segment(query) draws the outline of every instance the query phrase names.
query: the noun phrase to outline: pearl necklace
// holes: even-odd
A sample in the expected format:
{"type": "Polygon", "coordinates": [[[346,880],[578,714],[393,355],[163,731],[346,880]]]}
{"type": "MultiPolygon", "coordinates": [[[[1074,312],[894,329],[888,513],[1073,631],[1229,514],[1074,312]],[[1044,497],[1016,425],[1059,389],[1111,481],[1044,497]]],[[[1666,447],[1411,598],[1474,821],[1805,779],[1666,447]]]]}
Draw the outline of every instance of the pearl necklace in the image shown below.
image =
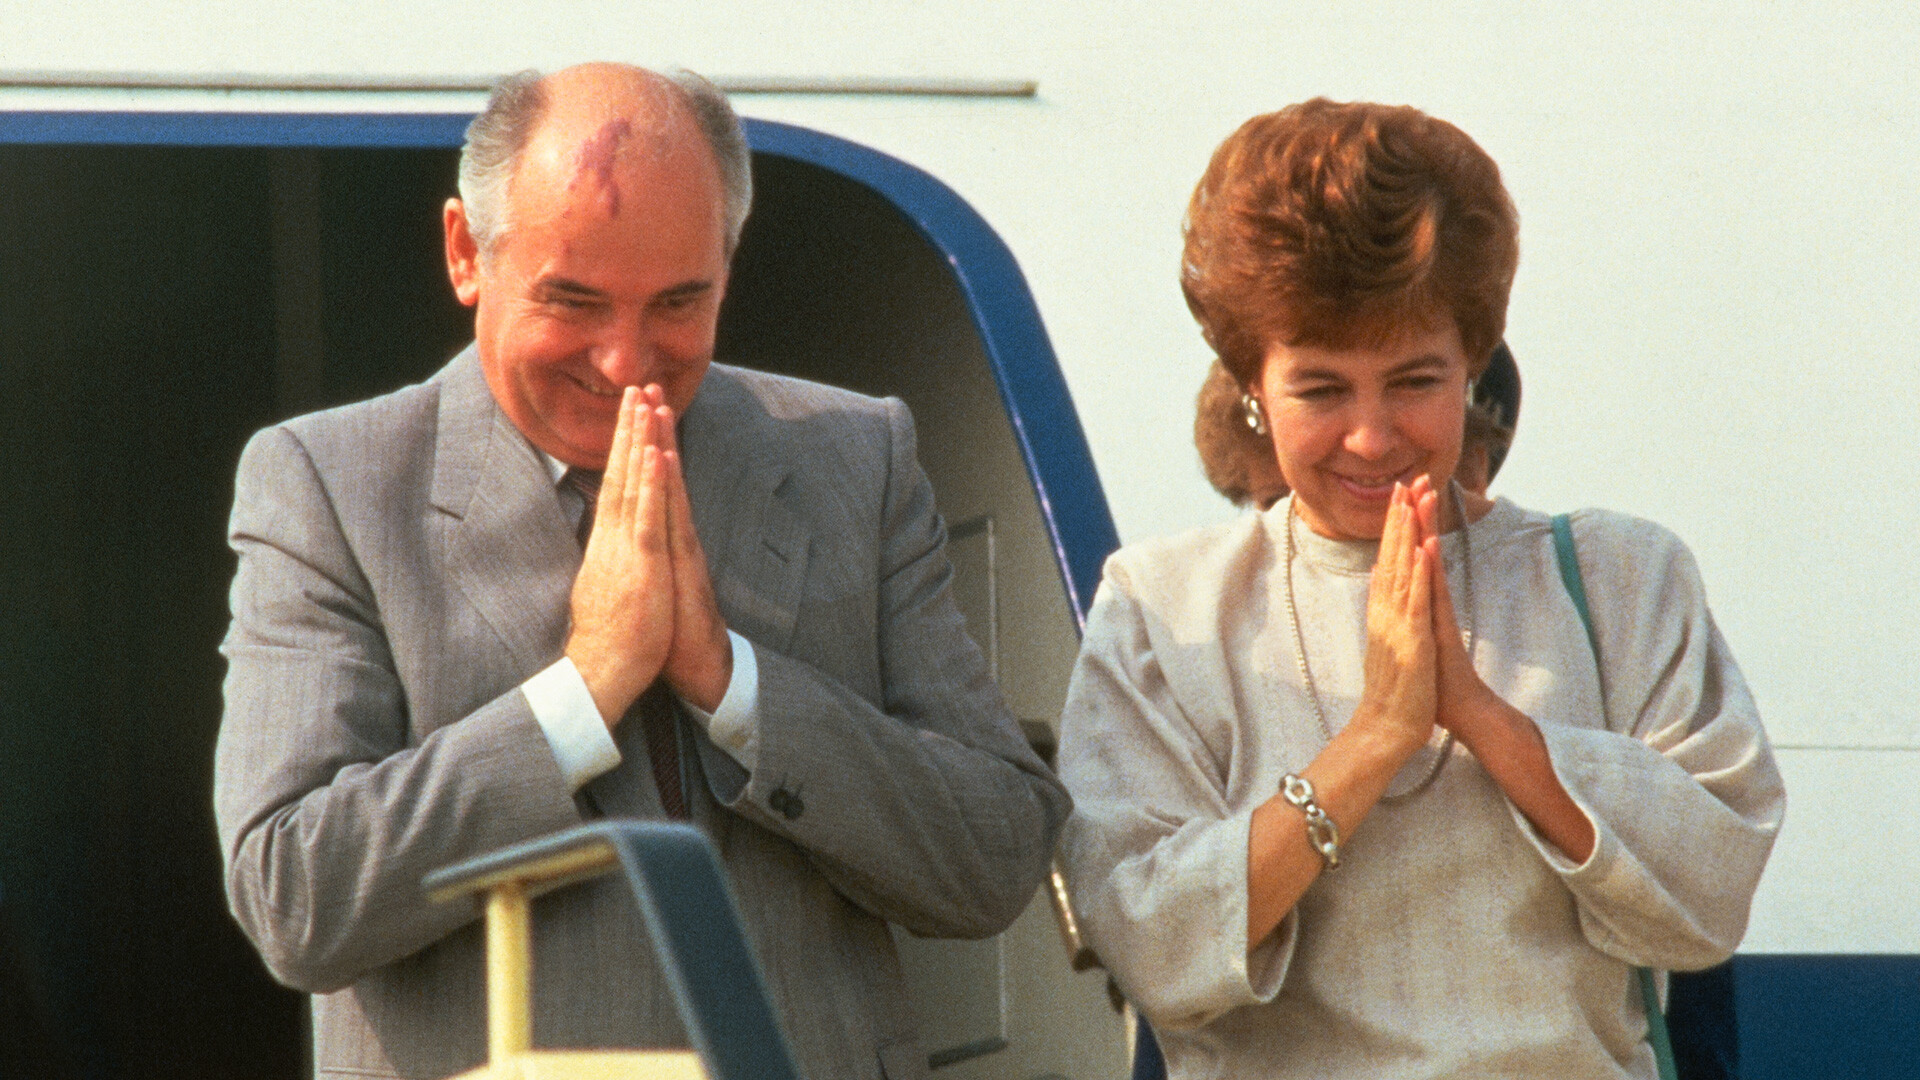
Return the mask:
{"type": "MultiPolygon", "coordinates": [[[[1290,496],[1285,541],[1285,580],[1284,601],[1291,628],[1298,670],[1324,736],[1331,743],[1333,734],[1310,669],[1295,597],[1293,574],[1296,551],[1294,532],[1297,510],[1295,501],[1290,496]]],[[[1463,600],[1468,623],[1465,633],[1465,645],[1471,663],[1475,642],[1471,540],[1462,496],[1458,482],[1449,480],[1449,492],[1460,526],[1463,569],[1463,600]]],[[[1410,798],[1422,792],[1435,781],[1451,756],[1455,741],[1454,733],[1447,731],[1438,748],[1433,766],[1419,782],[1403,793],[1383,794],[1381,802],[1395,802],[1410,798]]]]}

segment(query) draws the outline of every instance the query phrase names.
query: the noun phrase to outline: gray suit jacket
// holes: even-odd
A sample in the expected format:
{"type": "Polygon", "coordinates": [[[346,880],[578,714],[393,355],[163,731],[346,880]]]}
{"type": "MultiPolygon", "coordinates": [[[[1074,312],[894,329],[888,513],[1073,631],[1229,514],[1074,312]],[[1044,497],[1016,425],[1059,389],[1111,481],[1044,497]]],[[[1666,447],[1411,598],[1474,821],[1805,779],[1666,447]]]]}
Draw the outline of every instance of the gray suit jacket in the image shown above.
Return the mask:
{"type": "MultiPolygon", "coordinates": [[[[542,459],[493,403],[471,348],[428,383],[261,431],[240,459],[230,539],[238,556],[214,794],[232,911],[278,979],[312,994],[319,1075],[439,1077],[485,1058],[481,937],[473,904],[430,904],[419,884],[430,869],[583,820],[518,685],[561,655],[579,549],[542,459]]],[[[801,1069],[812,1077],[916,1077],[926,1071],[886,921],[926,935],[985,936],[1003,928],[1033,895],[1069,801],[1021,737],[951,601],[944,534],[902,404],[715,364],[681,426],[688,485],[719,603],[731,627],[753,642],[760,675],[758,768],[750,776],[691,724],[681,725],[690,809],[719,849],[801,1069]]],[[[606,879],[544,898],[535,907],[536,1046],[676,1045],[684,1038],[631,898],[606,879]]],[[[639,724],[616,731],[626,761],[588,786],[596,806],[613,815],[660,814],[639,724]]]]}

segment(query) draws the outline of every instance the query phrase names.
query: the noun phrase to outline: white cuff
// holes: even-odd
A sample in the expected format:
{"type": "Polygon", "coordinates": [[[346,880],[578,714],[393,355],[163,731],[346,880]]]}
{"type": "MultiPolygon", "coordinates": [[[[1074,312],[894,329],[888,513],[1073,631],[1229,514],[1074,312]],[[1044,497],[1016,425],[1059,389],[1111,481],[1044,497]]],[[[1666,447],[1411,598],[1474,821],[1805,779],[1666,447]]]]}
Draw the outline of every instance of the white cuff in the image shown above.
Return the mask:
{"type": "Polygon", "coordinates": [[[521,688],[571,790],[576,791],[593,779],[616,768],[623,759],[583,679],[571,659],[564,657],[523,683],[521,688]]]}
{"type": "Polygon", "coordinates": [[[733,661],[731,679],[722,700],[711,715],[682,699],[688,713],[700,722],[713,742],[749,772],[753,771],[757,758],[758,728],[757,693],[757,663],[751,642],[729,629],[733,661]]]}

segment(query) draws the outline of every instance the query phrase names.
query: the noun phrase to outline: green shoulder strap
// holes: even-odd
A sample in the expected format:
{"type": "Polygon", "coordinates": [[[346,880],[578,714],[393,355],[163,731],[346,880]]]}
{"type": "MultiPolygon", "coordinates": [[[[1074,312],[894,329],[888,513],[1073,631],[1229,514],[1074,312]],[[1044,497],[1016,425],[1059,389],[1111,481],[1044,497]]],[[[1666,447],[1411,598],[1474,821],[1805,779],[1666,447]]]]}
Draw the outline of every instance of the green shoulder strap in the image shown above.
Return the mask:
{"type": "MultiPolygon", "coordinates": [[[[1575,551],[1569,516],[1562,514],[1553,516],[1551,523],[1560,573],[1567,592],[1580,617],[1598,668],[1600,655],[1588,601],[1575,551]]],[[[1677,1080],[1677,1071],[1665,1018],[1660,1006],[1654,973],[1650,968],[1640,967],[1635,970],[1648,1022],[1648,1040],[1655,1054],[1661,1080],[1677,1080]]]]}

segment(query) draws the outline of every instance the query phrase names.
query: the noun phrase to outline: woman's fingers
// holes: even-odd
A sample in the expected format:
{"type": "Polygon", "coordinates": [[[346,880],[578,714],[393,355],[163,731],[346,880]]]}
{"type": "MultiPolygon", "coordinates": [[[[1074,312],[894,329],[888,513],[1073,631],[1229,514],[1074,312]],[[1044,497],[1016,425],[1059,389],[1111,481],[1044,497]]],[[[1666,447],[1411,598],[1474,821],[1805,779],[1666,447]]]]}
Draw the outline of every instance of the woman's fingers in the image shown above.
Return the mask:
{"type": "Polygon", "coordinates": [[[1376,574],[1384,573],[1383,585],[1388,596],[1403,602],[1407,585],[1410,554],[1407,543],[1407,522],[1404,487],[1396,483],[1391,495],[1376,563],[1376,574]]]}
{"type": "Polygon", "coordinates": [[[1440,518],[1438,493],[1434,489],[1429,475],[1421,475],[1414,483],[1411,495],[1420,529],[1420,534],[1416,542],[1441,535],[1444,530],[1440,518]]]}
{"type": "Polygon", "coordinates": [[[1362,710],[1355,715],[1369,717],[1393,730],[1396,744],[1409,754],[1430,736],[1434,718],[1436,684],[1431,607],[1432,591],[1429,557],[1418,536],[1419,527],[1410,489],[1397,484],[1389,507],[1369,597],[1368,640],[1362,710]]]}
{"type": "Polygon", "coordinates": [[[1430,563],[1417,536],[1418,528],[1408,488],[1397,485],[1389,507],[1369,600],[1369,628],[1377,634],[1417,643],[1432,634],[1430,563]]]}
{"type": "Polygon", "coordinates": [[[1432,623],[1436,639],[1444,650],[1449,642],[1456,643],[1460,641],[1459,625],[1451,597],[1450,588],[1440,556],[1438,537],[1429,537],[1425,543],[1428,563],[1435,569],[1432,575],[1432,623]]]}
{"type": "Polygon", "coordinates": [[[1409,616],[1438,639],[1439,629],[1439,613],[1444,609],[1448,618],[1451,619],[1451,606],[1444,574],[1444,565],[1440,558],[1437,538],[1428,538],[1416,549],[1417,561],[1416,579],[1409,616]]]}
{"type": "Polygon", "coordinates": [[[1418,666],[1431,669],[1433,654],[1430,644],[1433,635],[1432,618],[1432,581],[1431,566],[1424,545],[1413,548],[1412,573],[1406,608],[1407,621],[1406,628],[1414,643],[1414,663],[1418,666]]]}

